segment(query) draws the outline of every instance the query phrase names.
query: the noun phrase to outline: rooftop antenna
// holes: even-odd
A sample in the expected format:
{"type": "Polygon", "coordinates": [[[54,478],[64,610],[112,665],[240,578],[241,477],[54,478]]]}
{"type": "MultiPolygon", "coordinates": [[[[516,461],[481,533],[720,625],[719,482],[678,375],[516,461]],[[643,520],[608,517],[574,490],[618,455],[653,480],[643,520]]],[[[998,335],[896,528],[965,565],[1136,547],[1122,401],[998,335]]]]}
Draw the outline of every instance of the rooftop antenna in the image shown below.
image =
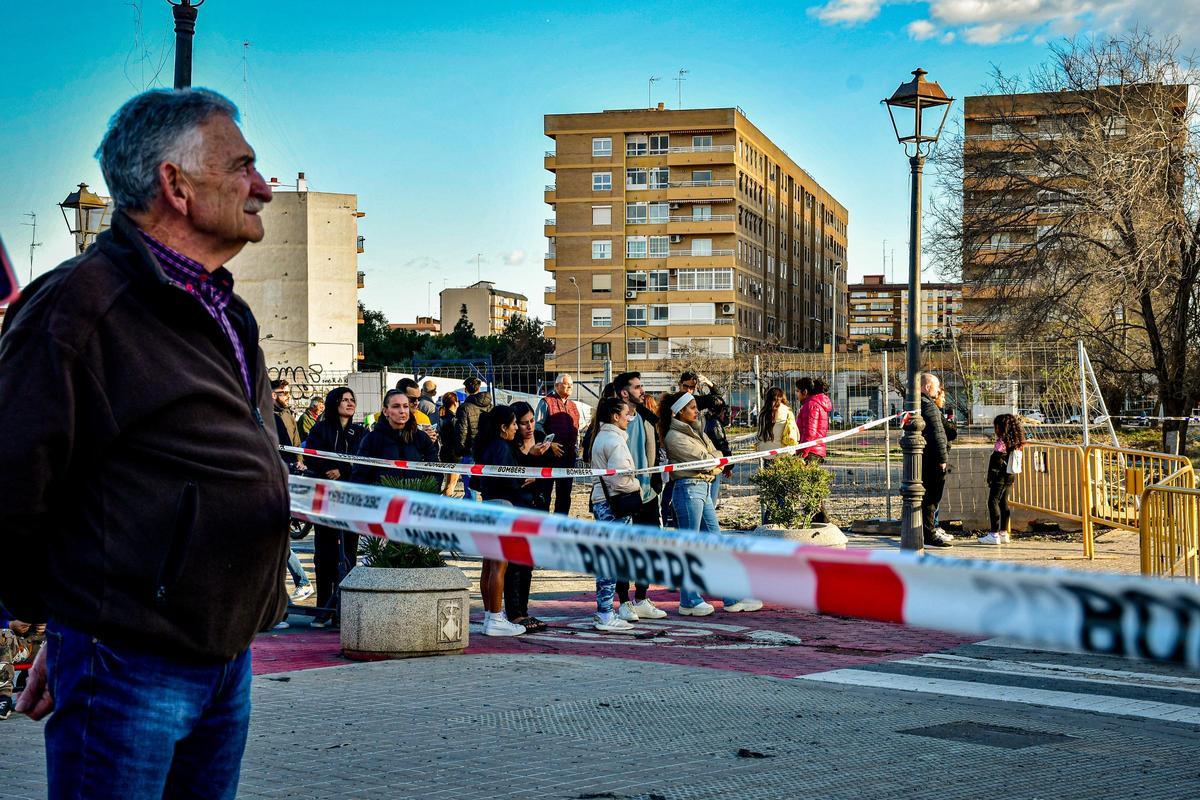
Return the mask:
{"type": "Polygon", "coordinates": [[[673,79],[677,83],[678,101],[677,108],[682,109],[682,83],[686,80],[685,75],[689,74],[690,71],[684,68],[681,68],[678,73],[677,77],[673,79]]]}
{"type": "Polygon", "coordinates": [[[653,103],[651,98],[652,92],[652,87],[653,83],[660,80],[660,76],[650,76],[648,80],[648,108],[653,108],[653,103]]]}
{"type": "Polygon", "coordinates": [[[33,278],[34,258],[35,248],[41,246],[41,242],[37,241],[37,214],[34,212],[29,212],[24,215],[31,218],[31,223],[21,223],[24,225],[31,227],[31,242],[29,247],[30,259],[29,281],[31,282],[33,278]]]}
{"type": "Polygon", "coordinates": [[[247,111],[249,103],[248,71],[248,50],[251,45],[250,41],[243,41],[243,92],[244,98],[241,113],[243,126],[246,123],[247,111]]]}
{"type": "Polygon", "coordinates": [[[480,264],[481,254],[477,253],[476,259],[477,265],[477,282],[481,281],[481,273],[480,264]]]}

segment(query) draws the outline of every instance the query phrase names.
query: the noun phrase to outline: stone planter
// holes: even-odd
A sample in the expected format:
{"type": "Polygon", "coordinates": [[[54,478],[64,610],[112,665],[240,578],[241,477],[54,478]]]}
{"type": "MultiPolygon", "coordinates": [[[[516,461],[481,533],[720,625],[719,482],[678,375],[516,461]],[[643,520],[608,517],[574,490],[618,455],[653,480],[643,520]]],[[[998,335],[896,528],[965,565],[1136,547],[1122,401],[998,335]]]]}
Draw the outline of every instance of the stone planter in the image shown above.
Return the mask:
{"type": "Polygon", "coordinates": [[[837,525],[829,523],[815,525],[809,528],[789,529],[775,524],[763,525],[753,531],[755,535],[784,539],[810,545],[816,545],[843,548],[847,546],[847,538],[837,525]]]}
{"type": "Polygon", "coordinates": [[[341,643],[345,657],[356,660],[371,660],[461,653],[468,645],[469,609],[469,580],[458,567],[392,569],[357,566],[341,582],[341,643]]]}

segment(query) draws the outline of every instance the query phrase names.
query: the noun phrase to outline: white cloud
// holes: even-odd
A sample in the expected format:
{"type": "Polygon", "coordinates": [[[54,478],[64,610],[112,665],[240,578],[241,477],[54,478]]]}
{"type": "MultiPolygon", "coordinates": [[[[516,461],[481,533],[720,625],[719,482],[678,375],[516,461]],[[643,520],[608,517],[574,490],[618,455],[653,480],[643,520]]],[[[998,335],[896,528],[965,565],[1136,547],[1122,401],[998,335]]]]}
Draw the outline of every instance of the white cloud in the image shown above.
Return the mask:
{"type": "Polygon", "coordinates": [[[1130,28],[1136,24],[1159,35],[1178,35],[1185,47],[1200,46],[1200,15],[1196,14],[1196,0],[827,0],[821,5],[811,7],[808,12],[825,24],[851,26],[874,19],[885,5],[924,5],[927,14],[906,26],[910,38],[919,41],[935,39],[946,44],[960,39],[973,44],[990,45],[1008,41],[1039,40],[1082,32],[1106,32],[1130,28]]]}
{"type": "Polygon", "coordinates": [[[911,22],[906,29],[910,37],[917,41],[924,41],[932,38],[938,35],[938,30],[936,26],[928,20],[921,19],[911,22]]]}
{"type": "Polygon", "coordinates": [[[878,16],[881,6],[890,0],[829,0],[824,5],[808,9],[810,13],[826,24],[838,24],[853,25],[871,20],[878,16]]]}
{"type": "Polygon", "coordinates": [[[519,265],[525,263],[527,256],[527,252],[523,249],[518,248],[505,253],[500,254],[501,259],[506,265],[513,266],[519,265]]]}

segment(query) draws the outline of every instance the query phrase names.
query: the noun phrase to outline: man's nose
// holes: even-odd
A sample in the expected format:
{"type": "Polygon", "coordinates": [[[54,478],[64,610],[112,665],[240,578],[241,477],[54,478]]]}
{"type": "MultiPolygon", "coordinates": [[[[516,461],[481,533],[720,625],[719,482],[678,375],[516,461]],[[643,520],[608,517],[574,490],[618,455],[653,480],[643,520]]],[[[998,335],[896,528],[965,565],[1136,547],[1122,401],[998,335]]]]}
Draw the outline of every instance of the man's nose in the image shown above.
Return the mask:
{"type": "Polygon", "coordinates": [[[266,203],[271,202],[273,195],[271,189],[259,171],[256,168],[253,172],[250,190],[250,195],[266,203]]]}

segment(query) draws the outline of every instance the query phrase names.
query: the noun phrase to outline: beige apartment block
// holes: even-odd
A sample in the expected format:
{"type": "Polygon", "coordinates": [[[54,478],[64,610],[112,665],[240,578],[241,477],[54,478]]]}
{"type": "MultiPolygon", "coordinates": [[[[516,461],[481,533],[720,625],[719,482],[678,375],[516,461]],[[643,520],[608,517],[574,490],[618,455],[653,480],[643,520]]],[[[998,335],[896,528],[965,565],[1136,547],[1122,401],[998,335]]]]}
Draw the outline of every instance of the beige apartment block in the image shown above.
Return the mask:
{"type": "Polygon", "coordinates": [[[363,283],[356,261],[363,245],[358,234],[359,209],[356,195],[308,191],[301,174],[296,192],[276,189],[273,199],[261,213],[265,229],[264,241],[249,245],[228,265],[235,278],[235,289],[250,305],[260,325],[260,340],[268,367],[305,368],[318,364],[324,373],[342,373],[356,368],[358,356],[357,333],[358,314],[357,294],[363,283]]]}
{"type": "MultiPolygon", "coordinates": [[[[849,285],[849,341],[852,346],[870,343],[906,342],[909,296],[907,283],[888,283],[885,275],[865,275],[862,282],[849,285]]],[[[921,320],[924,339],[937,338],[947,339],[961,335],[960,317],[962,312],[963,293],[962,285],[957,283],[924,283],[922,289],[923,311],[921,320]]]]}
{"type": "Polygon", "coordinates": [[[451,331],[462,315],[462,307],[466,307],[467,317],[475,329],[476,335],[483,336],[501,333],[514,316],[528,316],[528,301],[525,295],[495,288],[495,282],[479,281],[467,287],[443,289],[439,294],[441,322],[446,331],[451,331]]]}
{"type": "Polygon", "coordinates": [[[543,166],[555,174],[556,182],[546,187],[544,198],[556,214],[544,224],[549,246],[544,266],[554,279],[544,297],[554,313],[546,334],[556,341],[555,354],[547,357],[547,369],[597,373],[610,358],[615,369],[664,370],[668,359],[703,353],[721,357],[767,350],[820,350],[832,340],[836,318],[838,346],[846,340],[847,210],[736,108],[667,110],[659,108],[545,115],[545,134],[555,140],[555,151],[546,153],[543,166]]]}

